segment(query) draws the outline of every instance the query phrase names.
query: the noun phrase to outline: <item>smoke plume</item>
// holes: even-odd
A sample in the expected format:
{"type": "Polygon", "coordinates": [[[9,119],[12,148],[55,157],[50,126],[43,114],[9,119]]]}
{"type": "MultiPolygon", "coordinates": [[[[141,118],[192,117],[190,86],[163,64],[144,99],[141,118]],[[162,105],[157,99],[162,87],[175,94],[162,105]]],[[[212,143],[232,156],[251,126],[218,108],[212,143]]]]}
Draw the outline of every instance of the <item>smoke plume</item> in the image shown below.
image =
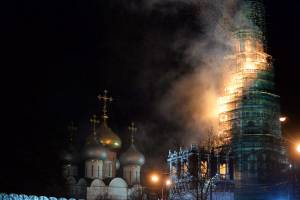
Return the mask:
{"type": "MultiPolygon", "coordinates": [[[[165,148],[175,148],[179,146],[187,146],[193,143],[201,143],[210,134],[217,131],[218,121],[218,99],[230,74],[226,64],[225,57],[232,54],[233,42],[231,39],[232,30],[240,26],[244,26],[248,21],[241,9],[242,2],[237,0],[145,0],[137,3],[130,4],[129,9],[138,12],[143,12],[150,17],[153,22],[159,15],[170,21],[165,25],[171,27],[172,32],[149,34],[149,41],[145,35],[146,44],[145,48],[151,49],[150,59],[145,58],[145,65],[149,65],[148,70],[145,70],[142,78],[141,85],[145,84],[146,80],[151,80],[150,84],[156,98],[155,104],[156,110],[162,121],[163,125],[158,126],[155,122],[141,124],[143,138],[141,142],[145,144],[144,148],[156,146],[156,152],[165,156],[167,152],[165,148]],[[155,47],[169,49],[176,55],[179,66],[166,69],[159,69],[155,68],[155,64],[161,61],[165,55],[164,52],[153,50],[155,47]],[[150,70],[161,70],[161,76],[155,76],[151,78],[150,70]],[[151,144],[152,139],[155,134],[161,138],[161,144],[155,143],[151,144]],[[172,20],[182,17],[189,20],[177,20],[175,29],[172,20]],[[159,38],[160,45],[156,44],[155,37],[159,38]]],[[[150,86],[144,86],[147,90],[150,86]]]]}

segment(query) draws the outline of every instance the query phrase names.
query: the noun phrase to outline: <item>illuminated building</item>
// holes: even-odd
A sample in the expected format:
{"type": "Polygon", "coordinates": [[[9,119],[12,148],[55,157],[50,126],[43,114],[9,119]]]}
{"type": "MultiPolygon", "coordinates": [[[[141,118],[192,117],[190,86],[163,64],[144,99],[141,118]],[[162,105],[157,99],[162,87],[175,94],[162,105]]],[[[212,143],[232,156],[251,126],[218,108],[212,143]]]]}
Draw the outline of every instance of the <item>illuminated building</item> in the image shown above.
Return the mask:
{"type": "Polygon", "coordinates": [[[191,145],[191,148],[180,148],[179,151],[169,151],[168,159],[169,175],[172,183],[169,187],[169,199],[174,200],[212,199],[220,199],[233,200],[234,196],[233,167],[233,158],[226,147],[225,148],[221,147],[216,149],[212,148],[201,147],[196,145],[191,145]]]}
{"type": "Polygon", "coordinates": [[[258,0],[247,0],[242,7],[242,12],[245,13],[245,23],[241,26],[237,27],[233,34],[234,45],[233,55],[229,56],[227,68],[231,71],[231,75],[225,88],[224,93],[219,102],[220,106],[219,120],[220,124],[219,136],[224,143],[231,145],[232,151],[235,159],[234,168],[234,179],[236,191],[235,193],[236,199],[241,200],[247,199],[252,200],[260,200],[268,199],[275,195],[286,192],[286,183],[287,157],[281,134],[279,96],[274,93],[274,72],[271,55],[266,54],[264,8],[263,3],[258,0]]]}
{"type": "MultiPolygon", "coordinates": [[[[62,154],[63,167],[62,168],[64,177],[66,181],[67,196],[78,199],[96,200],[101,199],[107,199],[120,200],[142,198],[142,187],[140,178],[141,169],[145,161],[144,155],[139,152],[134,143],[133,139],[133,135],[136,130],[133,123],[129,128],[132,134],[131,139],[131,144],[127,151],[123,153],[118,157],[118,152],[121,147],[121,140],[117,134],[109,127],[107,121],[108,117],[107,112],[107,102],[112,101],[112,98],[106,96],[106,90],[104,96],[98,96],[99,100],[103,102],[103,120],[100,126],[97,126],[100,122],[94,114],[90,121],[92,125],[92,130],[86,139],[85,143],[80,155],[71,142],[69,146],[62,154]],[[122,172],[118,172],[121,164],[122,172]]],[[[72,134],[76,128],[71,126],[70,130],[72,134]]]]}
{"type": "Polygon", "coordinates": [[[170,175],[173,179],[174,185],[171,189],[171,199],[180,199],[179,195],[191,195],[185,199],[199,199],[199,192],[195,193],[194,179],[204,187],[200,191],[209,199],[233,199],[233,196],[226,197],[225,193],[221,194],[223,198],[214,196],[218,191],[231,192],[232,186],[228,191],[224,185],[220,184],[220,173],[226,171],[232,172],[225,180],[227,185],[234,184],[234,199],[239,200],[265,200],[288,196],[288,164],[286,148],[282,138],[280,116],[279,96],[274,93],[274,71],[271,56],[266,53],[265,30],[265,15],[263,3],[259,0],[246,0],[240,4],[241,23],[232,25],[230,29],[232,37],[232,53],[224,59],[225,71],[229,72],[223,93],[219,99],[219,127],[217,135],[217,144],[213,150],[208,152],[193,150],[176,151],[168,155],[168,162],[170,169],[170,175]],[[194,164],[190,160],[194,154],[197,155],[196,169],[200,169],[197,174],[193,174],[194,164]],[[227,163],[220,160],[223,151],[228,156],[226,160],[233,161],[227,163]],[[185,161],[190,171],[186,172],[181,169],[185,167],[185,161]],[[220,159],[213,160],[217,154],[220,159]],[[202,173],[207,172],[208,176],[202,173]],[[206,187],[210,192],[205,191],[206,187]]]}

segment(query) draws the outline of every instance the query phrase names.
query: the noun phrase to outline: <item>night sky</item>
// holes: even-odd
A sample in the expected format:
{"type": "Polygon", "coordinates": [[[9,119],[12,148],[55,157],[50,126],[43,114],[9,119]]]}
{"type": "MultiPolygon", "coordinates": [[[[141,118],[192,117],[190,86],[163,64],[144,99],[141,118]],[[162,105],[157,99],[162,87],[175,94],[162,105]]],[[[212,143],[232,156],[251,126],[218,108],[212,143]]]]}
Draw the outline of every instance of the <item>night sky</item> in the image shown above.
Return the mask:
{"type": "MultiPolygon", "coordinates": [[[[156,103],[177,77],[165,78],[166,74],[175,71],[184,74],[186,70],[180,53],[170,47],[177,32],[185,26],[189,35],[201,34],[201,28],[195,19],[195,8],[180,3],[163,6],[159,9],[148,12],[138,9],[143,3],[139,0],[59,0],[8,1],[1,14],[2,21],[1,29],[2,35],[3,63],[1,67],[2,104],[0,192],[11,192],[33,194],[56,194],[55,185],[61,184],[59,154],[68,136],[67,127],[72,119],[80,128],[75,141],[79,147],[89,130],[88,118],[93,114],[100,114],[101,105],[96,98],[106,88],[115,100],[109,108],[110,115],[109,124],[120,136],[124,142],[124,149],[128,144],[128,135],[126,128],[131,121],[141,124],[165,124],[164,119],[156,113],[156,103]],[[164,9],[177,10],[176,12],[164,12],[164,9]]],[[[289,117],[284,129],[286,133],[295,137],[300,134],[300,106],[299,62],[300,32],[299,26],[300,14],[300,2],[295,0],[279,1],[266,1],[267,16],[267,36],[269,52],[274,58],[277,94],[281,96],[282,113],[289,117]]],[[[151,141],[148,146],[140,145],[139,149],[148,156],[156,156],[155,145],[160,145],[172,135],[169,131],[176,127],[169,126],[168,132],[159,125],[151,127],[151,141]]],[[[160,163],[148,163],[152,168],[160,163]]]]}

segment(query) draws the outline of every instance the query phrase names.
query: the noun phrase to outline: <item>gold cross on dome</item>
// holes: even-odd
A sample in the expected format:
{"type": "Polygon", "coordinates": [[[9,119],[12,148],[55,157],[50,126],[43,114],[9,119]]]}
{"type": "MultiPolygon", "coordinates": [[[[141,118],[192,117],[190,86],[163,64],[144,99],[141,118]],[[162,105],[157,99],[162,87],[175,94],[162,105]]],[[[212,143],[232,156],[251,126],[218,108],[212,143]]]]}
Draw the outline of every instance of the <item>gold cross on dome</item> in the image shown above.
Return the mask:
{"type": "Polygon", "coordinates": [[[74,135],[78,128],[75,126],[73,121],[70,122],[72,123],[68,126],[68,130],[70,134],[69,136],[70,138],[69,137],[71,143],[73,140],[74,135]]]}
{"type": "Polygon", "coordinates": [[[136,133],[137,129],[135,126],[135,124],[133,121],[130,126],[129,125],[128,129],[131,133],[131,144],[135,143],[134,142],[134,134],[136,133]]]}
{"type": "Polygon", "coordinates": [[[106,122],[108,118],[107,111],[107,102],[112,102],[113,100],[113,98],[112,97],[108,97],[107,94],[107,90],[104,90],[104,95],[98,95],[98,97],[99,101],[103,101],[103,110],[102,108],[103,116],[103,122],[105,126],[106,124],[106,122]]]}
{"type": "Polygon", "coordinates": [[[94,114],[90,120],[91,124],[92,124],[93,132],[94,136],[96,133],[96,127],[98,123],[99,125],[99,120],[97,120],[97,116],[95,115],[94,114]]]}

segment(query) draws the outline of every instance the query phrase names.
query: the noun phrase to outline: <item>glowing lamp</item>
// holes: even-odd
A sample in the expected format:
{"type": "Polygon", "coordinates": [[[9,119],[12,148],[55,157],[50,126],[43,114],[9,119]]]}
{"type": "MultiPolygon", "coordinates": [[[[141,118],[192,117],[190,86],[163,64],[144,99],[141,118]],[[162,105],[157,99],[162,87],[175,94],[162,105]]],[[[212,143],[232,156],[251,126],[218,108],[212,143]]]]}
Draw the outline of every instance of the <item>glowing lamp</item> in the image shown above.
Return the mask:
{"type": "Polygon", "coordinates": [[[151,180],[153,183],[157,183],[159,180],[159,179],[158,175],[154,174],[151,176],[151,180]]]}
{"type": "Polygon", "coordinates": [[[170,186],[171,184],[171,180],[167,179],[166,182],[166,186],[170,186]]]}
{"type": "Polygon", "coordinates": [[[296,150],[299,154],[300,152],[300,143],[298,146],[297,144],[296,150]]]}
{"type": "Polygon", "coordinates": [[[285,122],[287,118],[285,117],[281,117],[279,118],[280,122],[285,122]]]}

